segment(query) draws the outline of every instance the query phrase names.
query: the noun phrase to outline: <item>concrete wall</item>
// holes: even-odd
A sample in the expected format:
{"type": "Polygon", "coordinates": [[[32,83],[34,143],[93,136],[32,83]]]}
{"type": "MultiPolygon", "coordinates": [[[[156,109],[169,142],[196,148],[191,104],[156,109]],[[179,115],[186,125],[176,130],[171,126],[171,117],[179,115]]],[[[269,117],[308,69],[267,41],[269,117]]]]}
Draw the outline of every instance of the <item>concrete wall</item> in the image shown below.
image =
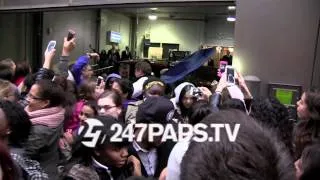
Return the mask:
{"type": "Polygon", "coordinates": [[[156,43],[173,43],[180,44],[180,50],[190,51],[192,52],[196,51],[199,47],[204,41],[204,29],[205,25],[204,21],[179,20],[159,20],[155,21],[145,20],[140,20],[137,31],[138,31],[137,35],[138,39],[138,53],[141,58],[142,50],[141,45],[145,33],[150,33],[150,38],[151,42],[156,43]]]}
{"type": "Polygon", "coordinates": [[[31,40],[31,34],[30,36],[32,25],[31,19],[29,15],[24,13],[13,13],[11,14],[0,14],[0,59],[11,58],[15,61],[19,61],[29,59],[31,59],[31,51],[30,46],[32,45],[31,40]]]}
{"type": "Polygon", "coordinates": [[[315,55],[313,71],[312,84],[312,86],[317,87],[319,87],[320,89],[320,16],[319,19],[319,25],[318,34],[317,49],[315,49],[315,55]]]}
{"type": "Polygon", "coordinates": [[[68,29],[72,29],[76,31],[77,45],[74,51],[71,56],[71,61],[75,61],[79,56],[85,53],[90,51],[89,45],[91,44],[93,49],[95,47],[96,39],[97,17],[96,19],[97,14],[95,10],[83,10],[79,11],[73,11],[45,12],[43,16],[43,41],[42,52],[44,52],[46,48],[49,41],[52,40],[57,40],[57,45],[56,47],[57,51],[56,55],[57,57],[61,54],[63,39],[68,33],[68,29]]]}
{"type": "Polygon", "coordinates": [[[310,87],[314,56],[315,45],[317,40],[316,37],[318,29],[318,24],[320,13],[320,0],[306,0],[302,2],[301,0],[277,0],[273,1],[269,0],[237,0],[237,20],[235,28],[235,58],[234,62],[237,68],[241,70],[244,74],[258,76],[263,81],[261,90],[263,95],[266,95],[267,89],[266,83],[272,82],[302,85],[304,89],[310,87]]]}
{"type": "Polygon", "coordinates": [[[125,49],[125,46],[131,46],[130,42],[131,40],[131,19],[128,17],[121,14],[115,13],[109,10],[101,10],[101,17],[99,47],[100,51],[103,49],[107,50],[111,48],[111,44],[107,42],[107,32],[109,31],[113,31],[120,32],[121,36],[121,42],[119,43],[119,47],[121,51],[125,49]]]}
{"type": "Polygon", "coordinates": [[[215,18],[210,18],[205,24],[205,43],[209,45],[217,45],[226,47],[230,46],[234,46],[234,31],[235,23],[226,21],[226,17],[217,17],[215,18]]]}

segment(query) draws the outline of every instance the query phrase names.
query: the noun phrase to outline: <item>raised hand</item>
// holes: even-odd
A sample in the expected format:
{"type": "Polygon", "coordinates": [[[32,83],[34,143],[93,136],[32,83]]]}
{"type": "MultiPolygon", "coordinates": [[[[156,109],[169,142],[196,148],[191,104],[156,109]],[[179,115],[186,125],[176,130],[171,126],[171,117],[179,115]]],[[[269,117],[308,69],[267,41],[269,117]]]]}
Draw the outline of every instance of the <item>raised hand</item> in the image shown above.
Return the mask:
{"type": "Polygon", "coordinates": [[[50,69],[51,67],[52,61],[55,55],[56,49],[52,49],[52,50],[48,52],[45,54],[45,58],[43,66],[43,68],[50,69]]]}
{"type": "Polygon", "coordinates": [[[69,56],[73,49],[75,48],[76,44],[75,42],[76,38],[72,38],[72,39],[68,41],[66,36],[65,38],[64,36],[64,40],[62,52],[62,56],[69,56]]]}
{"type": "Polygon", "coordinates": [[[128,157],[128,163],[131,163],[129,162],[133,163],[133,169],[134,167],[132,174],[133,172],[133,176],[142,176],[141,169],[141,165],[140,161],[134,156],[132,155],[128,157]]]}

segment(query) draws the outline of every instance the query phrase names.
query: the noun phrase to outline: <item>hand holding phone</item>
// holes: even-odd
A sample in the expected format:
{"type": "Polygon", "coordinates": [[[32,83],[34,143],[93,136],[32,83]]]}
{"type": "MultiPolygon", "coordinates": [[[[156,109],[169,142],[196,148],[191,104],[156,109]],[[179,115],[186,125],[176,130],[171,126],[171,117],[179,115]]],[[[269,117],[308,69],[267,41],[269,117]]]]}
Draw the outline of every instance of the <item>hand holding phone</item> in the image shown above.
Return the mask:
{"type": "Polygon", "coordinates": [[[73,37],[74,39],[75,34],[76,33],[72,30],[69,30],[68,32],[67,41],[70,41],[73,37]]]}
{"type": "Polygon", "coordinates": [[[75,32],[71,30],[69,30],[67,37],[64,37],[64,40],[62,52],[62,56],[69,56],[72,51],[75,47],[76,46],[75,41],[75,32]]]}
{"type": "Polygon", "coordinates": [[[56,45],[56,41],[52,40],[48,43],[45,53],[45,55],[50,52],[54,49],[56,45]]]}
{"type": "Polygon", "coordinates": [[[235,69],[231,66],[226,66],[226,74],[227,82],[229,86],[235,85],[235,69]]]}

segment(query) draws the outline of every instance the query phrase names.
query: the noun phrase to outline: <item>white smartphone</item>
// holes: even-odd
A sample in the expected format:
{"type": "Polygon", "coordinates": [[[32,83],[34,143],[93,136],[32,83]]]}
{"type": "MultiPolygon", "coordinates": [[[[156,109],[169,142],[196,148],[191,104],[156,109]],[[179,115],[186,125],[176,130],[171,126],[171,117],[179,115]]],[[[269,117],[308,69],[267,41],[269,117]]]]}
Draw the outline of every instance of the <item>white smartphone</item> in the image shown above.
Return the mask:
{"type": "Polygon", "coordinates": [[[48,43],[47,48],[45,52],[45,55],[54,49],[56,45],[56,41],[52,40],[48,43]]]}
{"type": "Polygon", "coordinates": [[[226,73],[227,78],[227,82],[229,86],[235,85],[235,69],[231,66],[226,66],[226,71],[227,75],[226,73]]]}

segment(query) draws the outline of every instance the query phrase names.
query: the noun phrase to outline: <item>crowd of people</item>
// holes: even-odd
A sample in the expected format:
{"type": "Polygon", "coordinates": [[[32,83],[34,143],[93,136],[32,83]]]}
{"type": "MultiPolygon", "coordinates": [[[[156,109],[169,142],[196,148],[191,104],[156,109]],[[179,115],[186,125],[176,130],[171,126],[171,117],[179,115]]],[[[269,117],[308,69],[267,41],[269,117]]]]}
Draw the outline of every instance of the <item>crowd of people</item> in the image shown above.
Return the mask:
{"type": "MultiPolygon", "coordinates": [[[[36,72],[31,72],[30,66],[25,62],[16,62],[10,59],[0,60],[0,179],[8,180],[25,179],[100,180],[150,180],[154,179],[165,180],[250,180],[311,180],[320,178],[320,159],[317,154],[320,149],[320,91],[316,89],[306,90],[297,104],[298,123],[289,119],[287,108],[276,99],[253,97],[242,75],[237,72],[236,84],[230,86],[224,73],[218,82],[209,87],[197,87],[195,82],[180,82],[176,84],[167,84],[158,77],[153,76],[151,64],[145,61],[140,61],[135,64],[135,77],[130,77],[130,73],[125,71],[126,65],[120,65],[118,73],[112,73],[100,80],[93,71],[89,61],[104,59],[104,54],[89,53],[79,57],[73,65],[69,57],[76,45],[75,38],[68,40],[64,38],[62,51],[59,57],[55,57],[57,53],[55,49],[46,53],[42,67],[36,72]],[[187,141],[162,140],[164,134],[159,134],[152,139],[148,138],[151,131],[144,131],[138,124],[150,125],[155,124],[164,127],[170,125],[177,131],[180,124],[190,124],[192,126],[218,124],[241,124],[235,141],[230,141],[228,132],[220,129],[220,142],[197,142],[193,138],[187,141]],[[124,129],[131,127],[134,137],[122,137],[121,141],[113,141],[115,124],[124,129]],[[91,127],[93,122],[99,125],[98,129],[91,127]]],[[[217,135],[216,129],[208,128],[204,132],[213,137],[217,135]]],[[[111,50],[110,54],[116,54],[111,50]]]]}

